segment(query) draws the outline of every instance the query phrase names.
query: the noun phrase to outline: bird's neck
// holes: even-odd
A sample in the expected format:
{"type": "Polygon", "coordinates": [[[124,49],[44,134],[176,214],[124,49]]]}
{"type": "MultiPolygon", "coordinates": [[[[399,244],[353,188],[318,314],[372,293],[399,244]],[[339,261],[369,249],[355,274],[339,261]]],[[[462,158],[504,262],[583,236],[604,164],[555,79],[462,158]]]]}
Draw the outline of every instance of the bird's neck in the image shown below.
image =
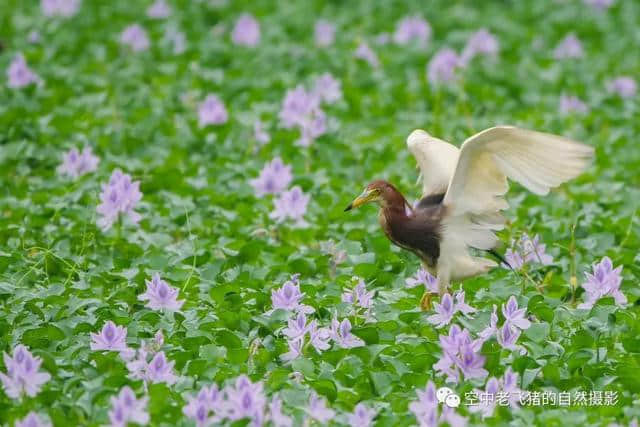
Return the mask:
{"type": "Polygon", "coordinates": [[[400,192],[394,189],[394,191],[389,194],[385,195],[385,198],[381,202],[381,214],[384,214],[387,218],[394,217],[407,217],[407,209],[411,209],[411,206],[400,192]]]}

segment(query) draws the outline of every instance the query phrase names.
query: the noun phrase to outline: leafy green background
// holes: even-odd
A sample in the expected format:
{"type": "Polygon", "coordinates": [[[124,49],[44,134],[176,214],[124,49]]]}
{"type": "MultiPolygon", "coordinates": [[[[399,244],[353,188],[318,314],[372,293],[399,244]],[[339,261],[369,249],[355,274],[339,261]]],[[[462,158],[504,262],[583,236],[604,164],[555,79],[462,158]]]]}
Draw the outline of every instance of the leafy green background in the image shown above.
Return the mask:
{"type": "MultiPolygon", "coordinates": [[[[167,22],[145,18],[149,2],[85,0],[77,16],[67,19],[44,18],[36,1],[2,0],[0,4],[0,69],[4,70],[19,50],[46,84],[14,91],[0,82],[0,349],[9,352],[18,342],[30,347],[53,377],[38,396],[18,404],[0,392],[0,422],[7,424],[33,410],[48,414],[56,426],[106,424],[110,397],[127,383],[140,393],[143,384],[126,379],[126,368],[116,355],[89,351],[89,332],[97,331],[107,319],[127,326],[132,346],[162,329],[166,338],[165,350],[183,379],[175,386],[151,385],[149,406],[153,425],[188,425],[181,412],[186,396],[213,380],[219,384],[242,373],[264,382],[268,394],[280,392],[299,423],[310,388],[327,397],[335,410],[347,412],[360,400],[380,411],[376,425],[410,425],[416,422],[407,405],[434,375],[431,366],[439,358],[438,334],[418,308],[421,290],[406,290],[404,282],[420,265],[414,257],[391,246],[379,230],[372,206],[345,215],[343,208],[372,178],[388,178],[413,200],[419,194],[415,164],[403,142],[416,127],[458,144],[472,133],[495,124],[507,123],[562,134],[596,147],[596,164],[584,175],[543,199],[512,186],[509,228],[501,236],[505,243],[522,232],[539,233],[556,259],[555,265],[530,272],[544,286],[542,294],[512,273],[501,270],[464,282],[468,302],[479,310],[475,321],[461,321],[475,333],[487,325],[492,306],[515,294],[538,320],[518,341],[530,351],[526,356],[513,355],[490,340],[483,349],[491,375],[499,376],[511,365],[529,390],[617,390],[620,403],[613,407],[527,407],[517,411],[500,409],[493,418],[469,420],[480,425],[600,425],[640,417],[640,323],[638,317],[640,161],[638,99],[622,100],[606,93],[606,80],[622,74],[639,77],[638,37],[640,3],[621,0],[602,13],[577,1],[352,2],[170,1],[174,12],[167,22]],[[278,360],[287,343],[277,332],[285,321],[265,318],[272,291],[294,273],[301,273],[302,289],[322,322],[329,322],[332,310],[347,313],[339,297],[353,275],[362,276],[376,292],[374,322],[355,328],[367,347],[310,354],[288,366],[278,360]],[[344,100],[326,109],[336,128],[306,149],[295,146],[296,132],[279,129],[277,116],[285,91],[328,71],[342,81],[344,100]],[[272,198],[257,199],[248,182],[276,155],[293,166],[294,182],[312,197],[303,229],[271,221],[272,198]],[[425,66],[435,51],[446,45],[460,51],[471,32],[485,26],[500,39],[499,59],[475,59],[451,87],[435,88],[426,81],[425,66]],[[95,223],[100,186],[117,167],[141,181],[140,226],[101,232],[95,223]],[[572,296],[570,276],[581,283],[591,264],[606,254],[624,268],[622,289],[630,305],[618,309],[610,298],[601,301],[589,312],[574,309],[582,291],[572,296]],[[158,272],[187,299],[182,312],[166,315],[146,309],[137,299],[151,273],[158,272]],[[392,31],[400,17],[423,14],[434,30],[428,47],[373,44],[374,35],[392,31]],[[102,159],[98,171],[71,182],[54,171],[66,149],[89,144],[102,159]],[[240,13],[248,11],[260,21],[262,36],[259,48],[236,47],[230,42],[229,30],[240,13]],[[226,125],[197,128],[197,104],[210,92],[221,96],[231,119],[226,125]],[[143,24],[153,43],[149,51],[134,54],[118,43],[121,31],[134,21],[143,24]],[[586,58],[559,62],[551,57],[554,46],[571,30],[584,44],[586,58]],[[313,23],[321,16],[338,25],[335,45],[321,50],[313,45],[313,23]],[[589,114],[560,116],[557,104],[561,93],[576,94],[591,106],[589,114]],[[162,40],[166,25],[176,25],[187,35],[187,52],[175,56],[162,40]],[[334,271],[318,243],[331,239],[348,252],[348,260],[334,271]],[[360,40],[368,40],[381,59],[377,70],[352,55],[360,40]],[[268,124],[273,141],[257,151],[251,125],[259,116],[268,124]],[[29,45],[26,36],[33,28],[40,31],[42,43],[29,45]],[[305,375],[301,383],[290,379],[294,369],[305,375]],[[211,31],[217,24],[226,30],[220,36],[211,31]]],[[[465,382],[455,389],[460,394],[482,384],[465,382]]]]}

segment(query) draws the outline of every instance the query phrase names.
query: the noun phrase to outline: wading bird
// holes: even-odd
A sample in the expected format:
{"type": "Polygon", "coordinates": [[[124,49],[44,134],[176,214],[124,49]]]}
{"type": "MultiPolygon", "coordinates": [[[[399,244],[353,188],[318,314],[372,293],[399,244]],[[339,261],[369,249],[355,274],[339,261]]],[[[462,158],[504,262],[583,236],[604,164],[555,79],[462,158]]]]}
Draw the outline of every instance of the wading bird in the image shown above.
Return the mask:
{"type": "Polygon", "coordinates": [[[365,189],[344,211],[351,210],[371,201],[380,205],[379,221],[386,236],[396,245],[417,255],[427,270],[437,277],[440,295],[446,291],[451,281],[456,281],[482,274],[498,264],[492,260],[470,255],[469,248],[492,251],[499,242],[494,232],[504,228],[505,218],[500,212],[509,206],[504,197],[508,189],[508,177],[536,194],[545,196],[551,189],[577,176],[587,168],[593,156],[593,148],[559,136],[506,126],[497,126],[473,135],[464,142],[460,149],[421,130],[412,131],[407,140],[408,147],[416,159],[423,179],[423,196],[414,208],[392,184],[382,180],[373,181],[365,189]]]}

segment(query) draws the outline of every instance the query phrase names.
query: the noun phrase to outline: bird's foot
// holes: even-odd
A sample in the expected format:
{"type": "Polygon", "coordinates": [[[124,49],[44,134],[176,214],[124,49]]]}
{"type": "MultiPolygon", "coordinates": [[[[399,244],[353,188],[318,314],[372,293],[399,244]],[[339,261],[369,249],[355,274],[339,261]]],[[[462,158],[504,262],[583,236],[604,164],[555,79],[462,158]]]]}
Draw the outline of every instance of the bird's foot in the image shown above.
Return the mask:
{"type": "Polygon", "coordinates": [[[420,301],[420,306],[422,311],[428,311],[432,309],[432,300],[435,294],[434,293],[430,293],[425,291],[420,301]]]}

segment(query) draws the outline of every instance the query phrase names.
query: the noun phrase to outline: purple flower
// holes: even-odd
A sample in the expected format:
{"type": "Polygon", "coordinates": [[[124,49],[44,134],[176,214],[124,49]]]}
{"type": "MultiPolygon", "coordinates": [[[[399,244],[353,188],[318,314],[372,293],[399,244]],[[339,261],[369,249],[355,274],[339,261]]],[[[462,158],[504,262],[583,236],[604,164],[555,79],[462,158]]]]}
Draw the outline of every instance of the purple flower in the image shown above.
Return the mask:
{"type": "Polygon", "coordinates": [[[43,384],[49,381],[51,375],[47,373],[41,373],[39,370],[42,360],[38,357],[34,357],[24,345],[17,345],[14,350],[12,358],[7,353],[3,353],[4,364],[7,370],[6,374],[0,372],[0,381],[2,382],[6,395],[13,399],[19,399],[24,394],[30,397],[35,397],[39,392],[43,384]]]}
{"type": "Polygon", "coordinates": [[[367,427],[371,426],[375,417],[377,413],[375,410],[369,408],[362,403],[356,405],[353,413],[347,415],[348,423],[351,427],[367,427]]]}
{"type": "Polygon", "coordinates": [[[299,84],[295,89],[287,91],[282,106],[279,116],[281,124],[285,129],[290,129],[297,126],[301,132],[301,138],[296,143],[302,146],[309,146],[313,140],[326,132],[326,115],[320,108],[321,98],[314,92],[308,92],[299,84]]]}
{"type": "Polygon", "coordinates": [[[302,219],[306,212],[310,196],[304,194],[299,186],[295,186],[291,190],[281,193],[279,197],[274,200],[274,209],[270,215],[270,218],[275,219],[279,224],[288,218],[294,220],[298,226],[303,226],[307,223],[302,219]]]}
{"type": "Polygon", "coordinates": [[[414,40],[424,45],[430,38],[432,31],[428,22],[419,16],[409,16],[404,18],[397,24],[393,39],[398,44],[407,44],[414,40]]]}
{"type": "Polygon", "coordinates": [[[255,120],[253,127],[254,135],[254,139],[258,142],[260,146],[264,145],[270,142],[271,138],[268,132],[264,128],[264,124],[259,120],[255,120]]]}
{"type": "Polygon", "coordinates": [[[601,11],[607,9],[613,5],[614,1],[615,0],[584,0],[585,4],[601,11]]]}
{"type": "Polygon", "coordinates": [[[427,271],[423,268],[419,269],[415,276],[405,280],[407,287],[412,288],[420,285],[424,285],[426,291],[434,293],[438,293],[438,285],[437,278],[432,275],[427,271]]]}
{"type": "Polygon", "coordinates": [[[93,155],[91,147],[86,146],[81,153],[75,148],[69,149],[71,150],[63,155],[63,162],[57,169],[58,173],[65,174],[74,179],[89,172],[95,171],[99,162],[99,158],[93,155]]]}
{"type": "Polygon", "coordinates": [[[99,334],[93,333],[90,334],[92,341],[90,345],[91,350],[95,351],[99,350],[116,351],[126,351],[127,349],[126,339],[127,335],[127,329],[122,326],[117,326],[113,321],[107,321],[99,334]]]}
{"type": "Polygon", "coordinates": [[[582,286],[585,290],[585,302],[579,305],[578,308],[590,309],[601,298],[607,296],[612,296],[615,300],[616,304],[623,305],[627,303],[627,298],[620,290],[620,285],[622,281],[621,270],[622,272],[622,265],[614,269],[611,259],[605,256],[600,262],[592,266],[593,273],[585,273],[587,280],[582,286]]]}
{"type": "Polygon", "coordinates": [[[24,57],[21,53],[15,55],[6,72],[8,81],[7,86],[11,88],[21,88],[29,85],[33,83],[40,83],[41,81],[39,77],[29,68],[24,57]]]}
{"type": "Polygon", "coordinates": [[[335,79],[330,73],[324,73],[315,80],[313,91],[313,96],[328,104],[332,104],[338,101],[342,98],[341,83],[340,81],[335,79]]]}
{"type": "Polygon", "coordinates": [[[201,128],[211,124],[214,125],[227,123],[228,119],[228,114],[224,104],[215,94],[209,94],[199,106],[198,113],[199,127],[201,128]]]}
{"type": "Polygon", "coordinates": [[[305,294],[300,291],[298,276],[297,274],[292,276],[290,280],[286,281],[280,289],[272,290],[271,297],[273,310],[280,309],[292,311],[296,312],[301,311],[307,314],[313,313],[314,309],[311,307],[300,303],[305,294]]]}
{"type": "Polygon", "coordinates": [[[483,28],[472,34],[462,52],[460,59],[462,64],[466,64],[477,55],[496,56],[499,50],[499,43],[495,36],[485,29],[483,28]]]}
{"type": "Polygon", "coordinates": [[[186,50],[186,38],[184,33],[173,27],[169,27],[165,30],[164,39],[165,43],[171,45],[173,54],[178,55],[182,53],[186,50]]]}
{"type": "Polygon", "coordinates": [[[498,332],[497,323],[498,323],[497,308],[495,304],[493,306],[493,311],[490,318],[490,323],[488,327],[481,331],[478,335],[483,341],[487,340],[492,336],[498,332]]]}
{"type": "Polygon", "coordinates": [[[628,76],[620,76],[610,81],[607,85],[607,90],[611,93],[616,94],[623,98],[630,98],[635,96],[637,91],[637,86],[636,82],[632,77],[628,76]]]}
{"type": "Polygon", "coordinates": [[[154,310],[166,309],[170,311],[176,311],[180,309],[184,303],[184,300],[177,300],[178,293],[178,289],[170,286],[165,281],[161,279],[158,273],[154,273],[152,280],[146,280],[147,290],[137,298],[142,301],[149,301],[145,306],[154,310]]]}
{"type": "Polygon", "coordinates": [[[146,13],[149,18],[156,19],[161,19],[168,18],[171,13],[171,7],[167,4],[166,0],[155,0],[155,2],[147,8],[146,13]]]}
{"type": "Polygon", "coordinates": [[[461,290],[457,292],[456,291],[455,295],[455,303],[454,308],[456,312],[461,312],[466,315],[467,315],[476,311],[476,309],[465,303],[465,292],[461,290]]]}
{"type": "Polygon", "coordinates": [[[50,17],[58,16],[67,18],[72,16],[76,14],[80,6],[80,0],[41,0],[41,9],[44,15],[50,17]]]}
{"type": "Polygon", "coordinates": [[[373,302],[374,291],[367,292],[366,287],[364,280],[356,276],[352,277],[352,283],[354,280],[357,284],[353,290],[344,292],[342,296],[342,301],[361,307],[361,308],[368,309],[372,308],[373,302]]]}
{"type": "Polygon", "coordinates": [[[506,393],[510,407],[513,408],[518,408],[520,400],[519,398],[522,391],[517,385],[518,383],[518,374],[512,371],[511,367],[508,367],[501,381],[501,387],[504,393],[506,393]]]}
{"type": "Polygon", "coordinates": [[[321,424],[325,424],[332,420],[336,412],[326,406],[326,400],[318,395],[313,391],[310,396],[308,405],[306,409],[307,414],[312,418],[317,421],[321,424]]]}
{"type": "Polygon", "coordinates": [[[253,187],[257,197],[261,197],[267,194],[278,194],[283,192],[289,185],[293,178],[291,172],[291,165],[285,165],[279,157],[275,157],[270,163],[267,163],[261,171],[258,178],[250,180],[250,183],[253,187]]]}
{"type": "Polygon", "coordinates": [[[391,38],[390,34],[386,32],[383,32],[375,36],[374,40],[375,44],[380,45],[380,46],[388,44],[391,38]]]}
{"type": "Polygon", "coordinates": [[[98,226],[104,231],[108,230],[118,218],[119,214],[126,214],[133,223],[137,223],[141,218],[139,214],[133,210],[138,202],[141,198],[142,194],[139,190],[140,181],[132,181],[131,176],[116,169],[112,174],[108,183],[102,186],[101,202],[97,207],[97,212],[103,216],[98,221],[98,226]]]}
{"type": "Polygon", "coordinates": [[[588,106],[581,100],[575,96],[563,94],[560,98],[559,105],[559,111],[563,114],[568,114],[575,113],[584,114],[588,112],[589,110],[588,106]]]}
{"type": "Polygon", "coordinates": [[[260,27],[258,22],[252,15],[245,13],[238,18],[232,31],[231,37],[234,44],[252,47],[257,45],[260,40],[260,27]]]}
{"type": "Polygon", "coordinates": [[[264,414],[264,410],[266,403],[266,399],[263,392],[263,387],[261,382],[253,383],[244,374],[236,379],[235,385],[225,387],[225,393],[227,397],[227,417],[231,420],[237,420],[245,418],[249,418],[253,420],[253,425],[262,425],[264,414]]]}
{"type": "Polygon", "coordinates": [[[511,350],[516,350],[516,343],[521,333],[520,329],[513,327],[511,323],[505,322],[502,327],[502,328],[498,330],[497,337],[498,342],[503,348],[511,350]]]}
{"type": "Polygon", "coordinates": [[[217,385],[215,384],[209,387],[203,386],[197,396],[188,398],[188,402],[183,408],[183,413],[188,417],[194,420],[198,427],[204,427],[209,425],[214,422],[219,422],[225,415],[224,410],[224,404],[223,393],[219,391],[217,385]],[[216,414],[212,417],[209,415],[212,410],[216,414]]]}
{"type": "Polygon", "coordinates": [[[35,29],[30,31],[27,38],[28,42],[32,44],[36,44],[40,42],[41,38],[41,37],[40,33],[36,30],[35,29]]]}
{"type": "Polygon", "coordinates": [[[365,345],[364,341],[357,337],[351,333],[352,325],[348,318],[343,319],[340,323],[335,317],[332,321],[331,330],[331,336],[334,341],[344,348],[351,348],[363,346],[365,345]]]}
{"type": "Polygon", "coordinates": [[[303,351],[304,340],[304,336],[299,336],[299,337],[288,340],[289,351],[280,355],[280,359],[285,362],[293,360],[301,356],[303,351]]]}
{"type": "Polygon", "coordinates": [[[520,270],[524,265],[524,258],[516,248],[512,247],[507,249],[504,256],[505,260],[508,264],[507,266],[502,262],[502,266],[506,268],[510,268],[516,270],[520,270]]]}
{"type": "Polygon", "coordinates": [[[336,266],[342,263],[346,260],[347,256],[346,251],[338,249],[338,248],[334,241],[330,240],[326,241],[320,243],[320,249],[324,252],[331,256],[332,262],[336,266]]]}
{"type": "Polygon", "coordinates": [[[505,318],[505,323],[513,325],[522,330],[527,329],[531,326],[531,322],[525,317],[526,309],[524,308],[518,308],[518,302],[513,294],[509,299],[506,304],[502,306],[502,312],[505,318]]]}
{"type": "Polygon", "coordinates": [[[278,396],[274,396],[269,406],[269,417],[274,427],[291,427],[293,424],[291,417],[285,415],[282,411],[282,401],[278,396]]]}
{"type": "Polygon", "coordinates": [[[454,50],[449,48],[442,48],[433,56],[427,67],[427,74],[429,82],[433,85],[452,82],[455,78],[455,70],[462,65],[460,58],[454,50]]]}
{"type": "Polygon", "coordinates": [[[451,427],[466,427],[468,422],[466,417],[464,417],[455,412],[455,409],[446,405],[442,406],[442,411],[439,422],[442,423],[447,423],[451,427]]]}
{"type": "Polygon", "coordinates": [[[416,394],[418,395],[418,400],[409,404],[409,408],[419,422],[421,426],[431,425],[436,427],[437,423],[437,419],[438,401],[436,395],[436,388],[433,381],[429,381],[424,390],[416,390],[416,394]],[[429,422],[430,419],[434,422],[429,422]]]}
{"type": "Polygon", "coordinates": [[[131,422],[144,425],[148,423],[150,418],[146,409],[148,398],[147,396],[137,400],[135,394],[130,387],[124,386],[118,395],[111,397],[111,409],[108,413],[112,426],[125,427],[131,422]]]}
{"type": "Polygon", "coordinates": [[[148,49],[150,45],[150,42],[146,31],[143,27],[136,23],[130,25],[123,30],[120,37],[120,42],[125,45],[132,49],[133,51],[138,52],[143,51],[148,49]]]}
{"type": "Polygon", "coordinates": [[[524,257],[524,262],[536,262],[545,265],[553,264],[553,257],[546,253],[546,244],[540,243],[540,239],[539,235],[535,235],[531,240],[527,234],[523,234],[520,243],[524,257]]]}
{"type": "Polygon", "coordinates": [[[316,350],[319,353],[326,350],[330,348],[329,342],[332,336],[331,331],[327,328],[318,328],[316,319],[315,319],[310,322],[308,329],[311,344],[316,350]]]}
{"type": "Polygon", "coordinates": [[[440,328],[444,326],[449,324],[455,312],[453,300],[449,293],[445,293],[442,298],[441,303],[434,303],[436,314],[429,316],[427,319],[428,322],[436,325],[436,328],[440,328]]]}
{"type": "Polygon", "coordinates": [[[478,354],[483,342],[481,339],[476,340],[472,340],[469,331],[465,329],[461,330],[459,326],[454,324],[449,331],[449,335],[440,335],[439,340],[443,355],[440,359],[433,367],[439,374],[445,374],[448,382],[459,383],[461,374],[466,378],[484,378],[488,373],[483,367],[485,358],[478,354]]]}
{"type": "Polygon", "coordinates": [[[334,25],[330,22],[326,20],[320,19],[316,21],[314,28],[314,34],[315,44],[320,47],[326,47],[332,45],[334,42],[336,29],[334,25]]]}
{"type": "Polygon", "coordinates": [[[288,320],[288,327],[282,330],[284,335],[291,339],[299,338],[304,336],[308,329],[307,320],[306,316],[303,312],[299,312],[295,318],[291,317],[288,320]]]}
{"type": "Polygon", "coordinates": [[[167,360],[165,353],[162,351],[157,353],[147,365],[146,370],[146,376],[147,380],[153,383],[159,383],[163,382],[170,385],[176,382],[177,378],[173,372],[173,367],[175,362],[167,360]]]}
{"type": "Polygon", "coordinates": [[[554,50],[553,55],[555,59],[582,58],[584,54],[583,48],[580,40],[576,37],[574,33],[569,33],[556,47],[554,50]]]}
{"type": "Polygon", "coordinates": [[[52,425],[48,421],[44,421],[34,412],[32,411],[27,414],[27,416],[21,420],[17,420],[14,425],[14,427],[49,427],[52,425]]]}
{"type": "Polygon", "coordinates": [[[491,377],[487,382],[484,391],[478,389],[474,389],[476,396],[479,396],[478,403],[468,407],[471,412],[480,412],[483,419],[493,415],[496,405],[496,396],[499,391],[499,382],[495,377],[491,377]]]}
{"type": "Polygon", "coordinates": [[[371,67],[376,68],[380,66],[379,60],[376,54],[369,46],[366,42],[361,42],[355,52],[355,57],[362,60],[366,61],[371,67]]]}

